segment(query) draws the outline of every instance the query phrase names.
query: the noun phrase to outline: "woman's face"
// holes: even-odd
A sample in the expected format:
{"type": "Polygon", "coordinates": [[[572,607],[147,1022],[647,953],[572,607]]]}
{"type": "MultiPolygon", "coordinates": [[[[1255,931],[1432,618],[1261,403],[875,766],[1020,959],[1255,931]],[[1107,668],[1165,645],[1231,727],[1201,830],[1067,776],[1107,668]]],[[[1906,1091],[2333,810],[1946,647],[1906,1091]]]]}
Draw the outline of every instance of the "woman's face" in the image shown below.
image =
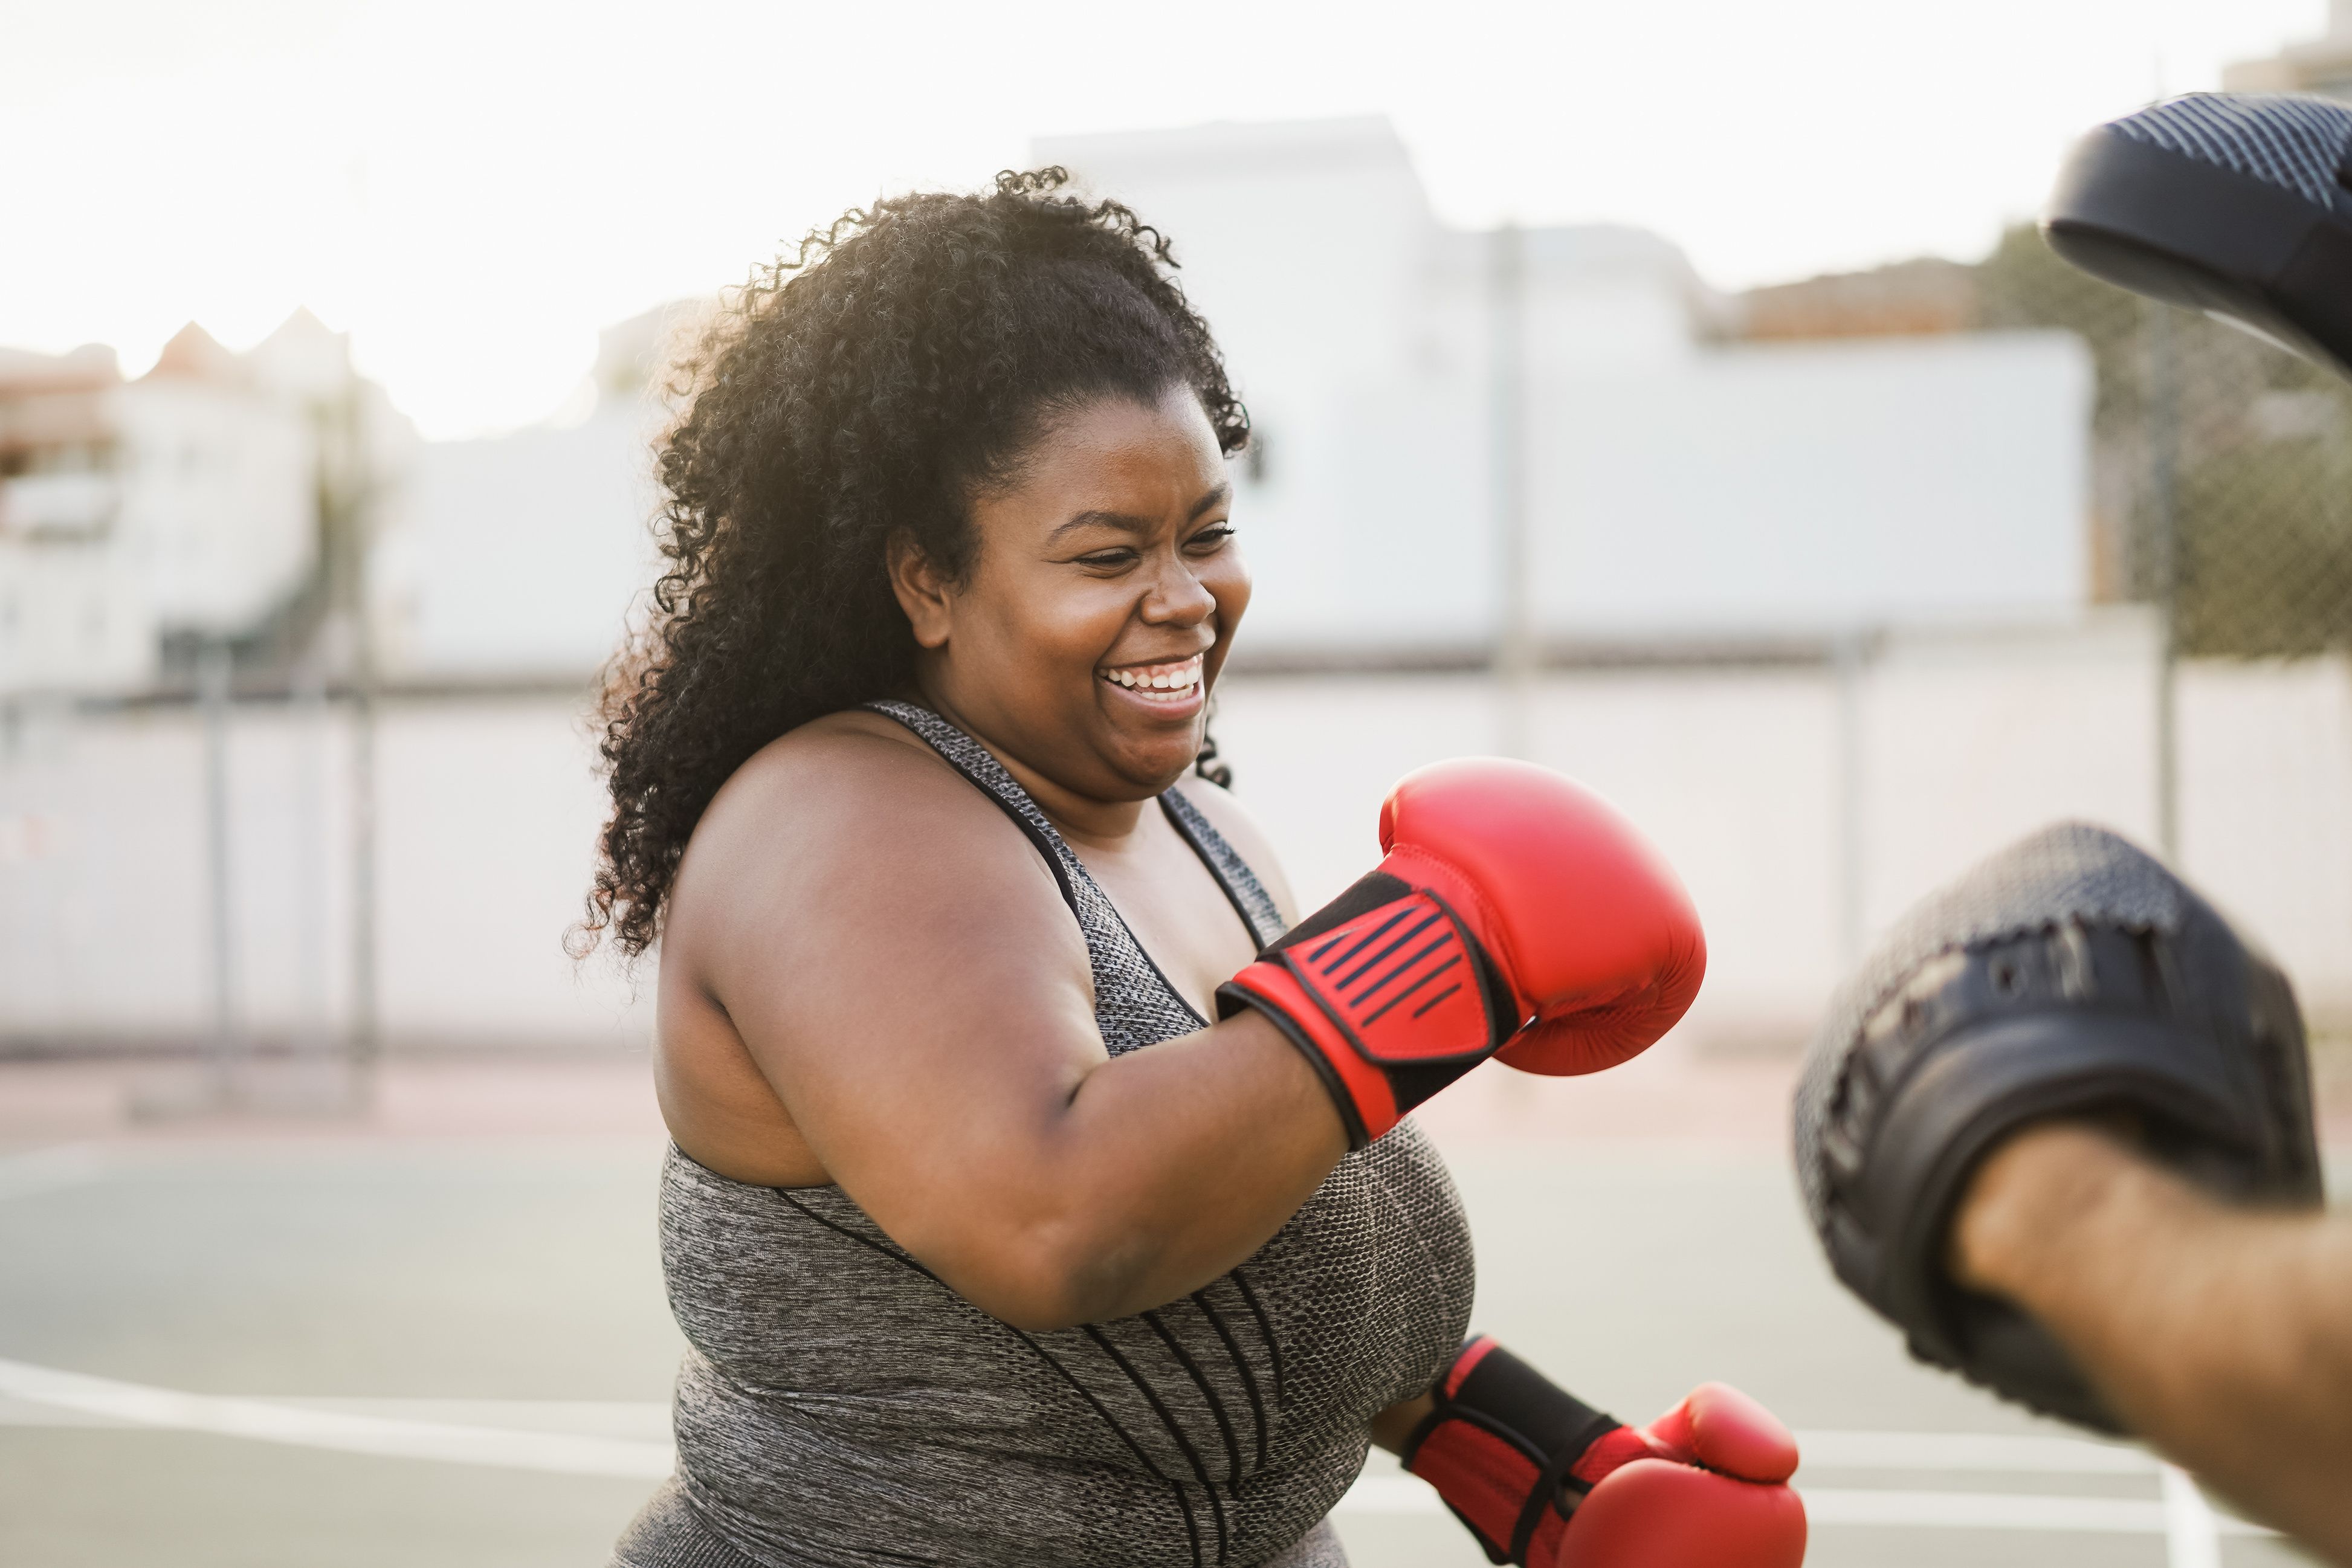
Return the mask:
{"type": "Polygon", "coordinates": [[[975,497],[971,507],[979,548],[965,582],[943,583],[911,552],[898,552],[893,576],[922,649],[921,677],[928,697],[979,736],[1066,789],[1100,801],[1136,801],[1160,793],[1191,767],[1204,737],[1206,697],[1250,597],[1250,578],[1228,524],[1231,491],[1217,438],[1195,396],[1180,385],[1151,404],[1116,396],[1084,404],[1047,425],[1007,486],[975,497]]]}

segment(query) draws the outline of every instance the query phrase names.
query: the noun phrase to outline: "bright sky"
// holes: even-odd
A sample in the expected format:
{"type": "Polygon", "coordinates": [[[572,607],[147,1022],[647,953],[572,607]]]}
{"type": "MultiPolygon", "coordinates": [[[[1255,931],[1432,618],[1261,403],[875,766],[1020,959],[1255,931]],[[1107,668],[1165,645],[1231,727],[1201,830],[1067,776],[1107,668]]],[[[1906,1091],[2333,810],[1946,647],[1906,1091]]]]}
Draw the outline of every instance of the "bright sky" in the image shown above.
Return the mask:
{"type": "Polygon", "coordinates": [[[241,349],[303,303],[353,339],[362,363],[434,437],[512,427],[547,415],[592,362],[596,329],[659,302],[731,282],[780,242],[866,196],[912,183],[969,186],[1023,159],[1033,134],[1381,112],[1396,121],[1442,215],[1457,224],[1609,220],[1650,226],[1684,246],[1711,281],[1732,287],[1929,252],[1968,256],[2038,204],[2068,137],[2155,94],[2217,85],[2221,65],[2323,30],[2325,0],[1552,0],[1543,4],[1264,0],[1214,6],[909,0],[886,5],[775,0],[518,5],[504,0],[0,0],[0,343],[54,350],[102,340],[136,373],[188,319],[241,349]]]}

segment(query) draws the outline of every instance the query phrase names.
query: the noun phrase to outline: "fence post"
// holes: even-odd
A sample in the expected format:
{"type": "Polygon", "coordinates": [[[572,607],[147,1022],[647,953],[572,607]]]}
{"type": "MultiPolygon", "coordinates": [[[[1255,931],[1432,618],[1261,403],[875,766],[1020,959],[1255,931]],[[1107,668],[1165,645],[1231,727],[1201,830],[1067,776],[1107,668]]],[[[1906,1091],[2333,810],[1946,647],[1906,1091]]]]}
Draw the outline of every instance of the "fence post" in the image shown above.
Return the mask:
{"type": "Polygon", "coordinates": [[[1831,653],[1836,697],[1835,739],[1836,911],[1841,959],[1849,966],[1861,958],[1865,931],[1865,841],[1866,779],[1864,737],[1863,686],[1870,651],[1868,632],[1857,626],[1836,636],[1831,653]]]}
{"type": "Polygon", "coordinates": [[[377,803],[377,681],[364,605],[354,617],[354,649],[352,680],[353,733],[349,856],[352,895],[351,946],[352,1016],[350,1021],[349,1053],[353,1070],[362,1076],[372,1068],[380,1049],[378,976],[377,803]]]}
{"type": "Polygon", "coordinates": [[[1498,749],[1506,755],[1527,758],[1533,750],[1532,699],[1538,655],[1530,571],[1531,553],[1526,489],[1526,422],[1525,347],[1526,248],[1524,233],[1515,222],[1505,222],[1491,235],[1489,370],[1490,480],[1494,500],[1496,543],[1498,622],[1493,664],[1499,705],[1498,749]]]}
{"type": "Polygon", "coordinates": [[[2177,351],[2170,308],[2150,298],[2141,304],[2147,332],[2145,402],[2148,449],[2148,535],[2154,578],[2151,586],[2158,617],[2158,643],[2156,699],[2155,786],[2158,844],[2166,860],[2179,863],[2178,696],[2179,553],[2177,490],[2179,429],[2177,351]]]}
{"type": "Polygon", "coordinates": [[[212,1014],[209,1051],[215,1092],[225,1100],[234,1093],[233,1074],[239,1046],[236,1000],[236,944],[228,761],[232,667],[231,649],[224,638],[206,640],[198,655],[197,680],[202,734],[212,1014]]]}

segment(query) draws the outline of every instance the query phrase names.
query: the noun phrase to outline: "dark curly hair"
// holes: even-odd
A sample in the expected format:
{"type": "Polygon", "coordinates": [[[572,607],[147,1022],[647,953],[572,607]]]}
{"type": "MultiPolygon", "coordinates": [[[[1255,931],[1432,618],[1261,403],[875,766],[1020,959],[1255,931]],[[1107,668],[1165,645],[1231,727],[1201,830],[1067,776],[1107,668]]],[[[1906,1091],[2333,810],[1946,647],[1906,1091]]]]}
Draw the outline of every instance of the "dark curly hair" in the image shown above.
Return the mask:
{"type": "Polygon", "coordinates": [[[585,915],[569,943],[583,956],[607,932],[631,958],[649,948],[690,832],[720,785],[761,746],[814,717],[910,688],[916,644],[886,575],[887,541],[903,531],[952,579],[968,572],[975,550],[967,502],[979,490],[1011,480],[1045,419],[1105,394],[1150,401],[1181,384],[1197,394],[1227,455],[1246,444],[1249,426],[1206,323],[1186,304],[1167,240],[1122,204],[1061,194],[1066,171],[1005,172],[985,194],[908,193],[848,213],[732,293],[668,388],[685,409],[656,450],[664,502],[656,530],[666,569],[652,590],[652,619],[609,669],[599,716],[613,805],[585,915]]]}

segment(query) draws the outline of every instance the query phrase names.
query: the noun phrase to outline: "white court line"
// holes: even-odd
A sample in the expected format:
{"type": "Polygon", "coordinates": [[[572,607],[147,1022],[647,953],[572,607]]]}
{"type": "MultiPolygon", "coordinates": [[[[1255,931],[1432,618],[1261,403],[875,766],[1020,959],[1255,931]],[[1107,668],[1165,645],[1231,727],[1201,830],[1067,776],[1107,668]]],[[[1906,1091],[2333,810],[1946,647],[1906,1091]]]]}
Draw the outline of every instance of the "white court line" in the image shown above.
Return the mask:
{"type": "MultiPolygon", "coordinates": [[[[2165,1501],[2035,1494],[1799,1488],[1811,1524],[2143,1534],[2167,1537],[2168,1568],[2220,1568],[2220,1535],[2269,1536],[2275,1533],[2263,1527],[2214,1513],[2191,1484],[2187,1490],[2202,1513],[2202,1522],[2182,1530],[2168,1490],[2165,1501]]],[[[1339,1505],[1342,1513],[1381,1515],[1434,1514],[1445,1507],[1429,1486],[1405,1476],[1368,1476],[1359,1480],[1339,1505]]]]}
{"type": "MultiPolygon", "coordinates": [[[[0,1360],[0,1396],[103,1420],[371,1455],[562,1473],[661,1479],[672,1471],[675,1453],[668,1443],[606,1436],[468,1424],[467,1416],[599,1426],[656,1419],[666,1406],[604,1402],[480,1400],[336,1400],[342,1408],[181,1392],[0,1360]]],[[[1801,1487],[1809,1516],[1815,1524],[2166,1535],[2173,1568],[2219,1568],[2218,1536],[2271,1534],[2263,1528],[2213,1513],[2188,1478],[2133,1448],[2063,1437],[1840,1431],[1797,1434],[1809,1464],[1847,1469],[2162,1474],[2162,1500],[2050,1495],[1801,1487]]],[[[1360,1478],[1339,1506],[1350,1515],[1435,1514],[1444,1507],[1425,1482],[1397,1473],[1360,1478]]]]}
{"type": "Polygon", "coordinates": [[[562,1473],[659,1479],[671,1474],[675,1457],[668,1444],[569,1434],[520,1431],[299,1408],[258,1400],[179,1392],[0,1360],[0,1393],[26,1401],[141,1425],[347,1452],[562,1473]]]}
{"type": "Polygon", "coordinates": [[[1796,1433],[1804,1465],[1810,1469],[1942,1471],[2001,1471],[2032,1473],[2157,1475],[2161,1462],[2143,1449],[2115,1443],[2065,1437],[2028,1435],[1917,1433],[1815,1429],[1796,1433]]]}
{"type": "Polygon", "coordinates": [[[50,1146],[0,1159],[0,1201],[94,1182],[108,1174],[110,1163],[95,1145],[71,1144],[50,1146]]]}
{"type": "Polygon", "coordinates": [[[2168,1544],[2168,1568],[2222,1568],[2221,1536],[2228,1522],[2212,1509],[2189,1474],[2168,1463],[2162,1469],[2162,1507],[2165,1512],[2168,1544]]]}
{"type": "MultiPolygon", "coordinates": [[[[2046,1495],[1800,1488],[1812,1523],[2171,1535],[2167,1504],[2162,1501],[2046,1495]]],[[[2266,1536],[2275,1533],[2261,1526],[2218,1515],[2210,1515],[2216,1533],[2266,1536]]]]}

